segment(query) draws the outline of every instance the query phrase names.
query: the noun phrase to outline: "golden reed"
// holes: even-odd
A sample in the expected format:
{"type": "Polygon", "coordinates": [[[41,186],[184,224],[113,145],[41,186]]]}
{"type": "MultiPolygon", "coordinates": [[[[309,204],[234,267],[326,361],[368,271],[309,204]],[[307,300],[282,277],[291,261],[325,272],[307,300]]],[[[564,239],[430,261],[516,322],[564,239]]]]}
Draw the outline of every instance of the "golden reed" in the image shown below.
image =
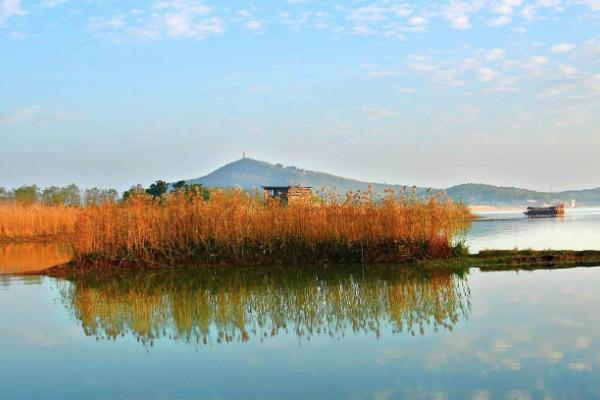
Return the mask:
{"type": "Polygon", "coordinates": [[[71,237],[74,233],[77,217],[80,211],[80,207],[60,206],[51,206],[39,204],[34,205],[6,204],[0,203],[0,240],[6,240],[10,241],[21,240],[60,239],[71,237]]]}
{"type": "Polygon", "coordinates": [[[319,204],[302,204],[282,206],[275,200],[266,202],[260,196],[239,190],[212,190],[209,202],[199,196],[184,194],[170,194],[158,199],[143,195],[134,196],[124,203],[85,207],[79,212],[75,228],[74,245],[77,260],[81,262],[122,263],[172,263],[180,262],[256,264],[263,263],[368,262],[402,262],[425,258],[439,258],[451,256],[453,238],[467,223],[471,216],[467,208],[440,196],[425,199],[388,192],[383,202],[373,202],[370,193],[349,194],[341,202],[336,195],[319,204]]]}

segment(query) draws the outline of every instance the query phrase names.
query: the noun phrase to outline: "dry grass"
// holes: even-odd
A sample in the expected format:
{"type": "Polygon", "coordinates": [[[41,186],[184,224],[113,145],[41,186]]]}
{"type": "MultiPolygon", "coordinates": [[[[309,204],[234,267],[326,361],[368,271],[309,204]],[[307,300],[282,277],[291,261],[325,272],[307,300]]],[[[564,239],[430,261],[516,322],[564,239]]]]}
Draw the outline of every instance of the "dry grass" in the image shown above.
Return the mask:
{"type": "Polygon", "coordinates": [[[425,258],[442,258],[452,255],[452,240],[470,217],[467,208],[436,196],[423,200],[390,193],[383,202],[373,202],[369,193],[349,194],[343,202],[333,196],[321,205],[308,204],[283,207],[275,202],[265,203],[260,197],[241,191],[212,191],[210,201],[204,201],[200,196],[168,195],[159,200],[144,196],[133,197],[123,204],[112,204],[82,208],[76,227],[75,248],[78,261],[141,262],[173,263],[190,261],[205,263],[247,263],[382,262],[400,262],[425,258]]]}
{"type": "Polygon", "coordinates": [[[59,239],[68,238],[73,235],[80,208],[76,207],[62,206],[32,205],[4,204],[0,204],[0,240],[20,240],[59,239]]]}

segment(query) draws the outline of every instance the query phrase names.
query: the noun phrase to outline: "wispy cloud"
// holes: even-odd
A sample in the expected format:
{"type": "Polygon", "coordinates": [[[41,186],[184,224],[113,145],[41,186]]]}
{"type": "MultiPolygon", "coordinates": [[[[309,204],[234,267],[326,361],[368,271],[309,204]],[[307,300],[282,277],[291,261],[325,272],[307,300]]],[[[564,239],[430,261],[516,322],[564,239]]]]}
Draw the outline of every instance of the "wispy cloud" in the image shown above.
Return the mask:
{"type": "Polygon", "coordinates": [[[31,119],[43,109],[37,105],[32,105],[34,106],[21,107],[0,113],[0,123],[6,125],[12,126],[19,125],[31,119]]]}
{"type": "Polygon", "coordinates": [[[367,114],[370,118],[384,117],[388,117],[397,115],[397,113],[396,112],[386,108],[380,107],[365,106],[361,108],[362,112],[367,114]]]}
{"type": "Polygon", "coordinates": [[[550,51],[553,53],[566,53],[571,51],[575,49],[576,45],[572,43],[561,43],[553,46],[552,46],[550,51]]]}
{"type": "Polygon", "coordinates": [[[212,9],[201,2],[195,2],[187,0],[167,0],[154,3],[150,8],[142,10],[136,9],[106,17],[94,17],[90,18],[88,26],[93,31],[112,40],[119,41],[129,38],[141,40],[149,40],[165,38],[182,39],[182,38],[201,39],[214,35],[225,33],[226,29],[223,18],[211,14],[212,9]]]}
{"type": "Polygon", "coordinates": [[[495,79],[499,76],[499,72],[496,70],[491,68],[485,67],[477,69],[478,78],[482,81],[487,82],[491,81],[495,79]]]}
{"type": "Polygon", "coordinates": [[[25,15],[27,13],[23,9],[21,4],[21,0],[0,0],[0,26],[4,24],[7,20],[15,16],[25,15]]]}
{"type": "Polygon", "coordinates": [[[28,106],[18,107],[0,113],[0,125],[9,126],[17,126],[28,123],[46,123],[63,121],[70,118],[71,114],[65,112],[52,110],[39,105],[32,105],[28,106]]]}
{"type": "Polygon", "coordinates": [[[490,19],[487,24],[490,26],[495,27],[499,27],[507,25],[511,23],[512,21],[512,17],[506,15],[502,15],[495,18],[490,19]]]}
{"type": "Polygon", "coordinates": [[[48,7],[52,8],[60,5],[65,3],[69,1],[70,0],[43,0],[42,4],[47,7],[48,7]]]}

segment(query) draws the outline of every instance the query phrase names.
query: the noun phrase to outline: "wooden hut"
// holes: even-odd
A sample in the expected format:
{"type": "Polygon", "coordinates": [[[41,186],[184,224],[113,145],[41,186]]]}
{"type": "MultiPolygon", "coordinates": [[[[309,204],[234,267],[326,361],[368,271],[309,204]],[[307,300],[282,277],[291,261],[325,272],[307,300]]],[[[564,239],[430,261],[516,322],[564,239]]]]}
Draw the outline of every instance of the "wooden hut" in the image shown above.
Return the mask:
{"type": "Polygon", "coordinates": [[[287,205],[300,204],[304,203],[305,204],[310,202],[313,196],[312,188],[304,186],[262,186],[266,199],[271,198],[278,199],[282,204],[287,205]]]}

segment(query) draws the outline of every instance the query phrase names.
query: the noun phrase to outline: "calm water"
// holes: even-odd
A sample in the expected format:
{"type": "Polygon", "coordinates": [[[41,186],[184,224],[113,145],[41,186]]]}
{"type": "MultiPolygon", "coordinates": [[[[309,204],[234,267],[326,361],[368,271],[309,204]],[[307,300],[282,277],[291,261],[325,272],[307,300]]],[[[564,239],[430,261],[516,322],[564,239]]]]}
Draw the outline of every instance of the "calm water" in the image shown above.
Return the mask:
{"type": "Polygon", "coordinates": [[[549,249],[560,250],[564,249],[577,250],[600,250],[600,208],[580,208],[578,209],[567,209],[565,217],[555,218],[529,218],[521,213],[515,212],[489,213],[480,213],[480,218],[473,223],[467,235],[467,243],[472,253],[485,249],[514,249],[512,248],[542,250],[549,249]]]}
{"type": "MultiPolygon", "coordinates": [[[[388,266],[320,268],[315,267],[182,270],[94,275],[68,279],[14,275],[17,271],[33,272],[70,259],[66,246],[24,244],[0,245],[0,399],[475,399],[600,399],[600,267],[551,271],[483,273],[475,269],[459,274],[444,271],[426,272],[388,266]]],[[[599,248],[600,212],[584,209],[562,219],[528,220],[517,214],[486,215],[487,219],[475,222],[467,236],[471,248],[599,248]]]]}

